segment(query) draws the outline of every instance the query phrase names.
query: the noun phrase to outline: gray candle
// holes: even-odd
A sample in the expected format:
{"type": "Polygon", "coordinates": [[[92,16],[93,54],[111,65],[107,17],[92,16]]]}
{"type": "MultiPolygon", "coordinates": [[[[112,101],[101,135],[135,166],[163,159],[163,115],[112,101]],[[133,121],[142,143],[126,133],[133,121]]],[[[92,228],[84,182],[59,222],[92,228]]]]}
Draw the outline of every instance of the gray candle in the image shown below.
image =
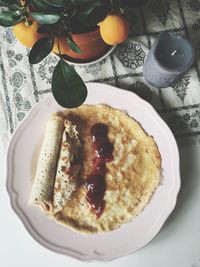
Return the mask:
{"type": "Polygon", "coordinates": [[[158,39],[154,43],[151,49],[148,54],[143,67],[143,74],[146,81],[151,85],[158,88],[164,88],[169,86],[174,83],[176,79],[189,69],[192,64],[194,60],[194,50],[191,44],[185,37],[178,35],[174,33],[162,33],[158,39]]]}

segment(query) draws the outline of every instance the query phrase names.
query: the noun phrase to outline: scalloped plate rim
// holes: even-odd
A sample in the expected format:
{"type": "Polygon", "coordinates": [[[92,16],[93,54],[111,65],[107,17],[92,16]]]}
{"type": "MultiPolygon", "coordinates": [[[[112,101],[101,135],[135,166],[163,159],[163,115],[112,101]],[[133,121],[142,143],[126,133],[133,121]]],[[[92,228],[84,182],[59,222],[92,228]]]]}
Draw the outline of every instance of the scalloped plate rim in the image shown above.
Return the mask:
{"type": "Polygon", "coordinates": [[[137,249],[125,248],[116,254],[114,251],[110,254],[104,255],[99,254],[95,249],[90,254],[86,254],[74,251],[69,248],[63,250],[54,245],[50,244],[48,241],[41,238],[39,234],[35,230],[24,213],[23,212],[18,205],[16,199],[17,195],[15,191],[14,193],[12,182],[12,163],[12,150],[14,147],[16,140],[15,138],[26,125],[31,117],[33,117],[39,108],[44,103],[54,101],[52,95],[50,95],[34,105],[26,116],[23,120],[17,127],[10,141],[7,152],[7,163],[6,174],[7,180],[6,185],[7,191],[9,195],[12,208],[18,216],[31,236],[39,243],[48,249],[52,250],[52,251],[76,258],[76,259],[86,261],[96,260],[105,261],[109,261],[134,252],[140,249],[149,243],[159,232],[170,214],[173,210],[176,204],[177,196],[180,189],[180,181],[179,158],[179,154],[177,145],[174,137],[166,123],[162,119],[151,105],[147,102],[132,92],[123,90],[110,85],[97,83],[86,83],[87,86],[92,87],[89,89],[96,86],[109,87],[111,90],[109,93],[116,95],[119,93],[134,97],[138,101],[150,111],[162,127],[164,127],[171,142],[175,153],[176,163],[176,169],[177,181],[176,188],[174,188],[173,197],[170,202],[168,206],[168,210],[164,217],[158,222],[151,233],[143,244],[140,245],[137,249]],[[114,88],[115,91],[111,92],[114,88]]]}

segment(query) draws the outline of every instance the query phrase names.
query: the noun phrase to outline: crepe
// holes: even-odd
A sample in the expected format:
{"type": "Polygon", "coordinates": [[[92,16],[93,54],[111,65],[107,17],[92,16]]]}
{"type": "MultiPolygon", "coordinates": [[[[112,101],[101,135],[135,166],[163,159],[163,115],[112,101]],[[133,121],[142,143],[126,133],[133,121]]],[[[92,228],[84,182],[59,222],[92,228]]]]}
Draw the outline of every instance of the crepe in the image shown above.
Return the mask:
{"type": "Polygon", "coordinates": [[[52,216],[58,222],[74,230],[84,233],[96,233],[106,231],[110,231],[119,227],[123,224],[128,222],[141,212],[148,203],[160,180],[161,158],[158,148],[153,138],[146,133],[138,122],[123,112],[103,105],[81,105],[83,106],[65,112],[65,117],[77,126],[82,146],[82,166],[79,179],[83,181],[75,190],[71,198],[60,211],[52,216]],[[106,191],[104,197],[105,207],[99,219],[92,210],[86,199],[87,192],[87,188],[84,183],[92,169],[92,161],[94,157],[94,152],[90,132],[91,127],[97,123],[102,123],[108,126],[108,137],[114,148],[113,153],[113,160],[106,163],[107,172],[105,177],[106,181],[106,191]]]}
{"type": "Polygon", "coordinates": [[[48,121],[44,140],[38,162],[38,166],[29,203],[38,205],[53,219],[59,223],[81,233],[90,233],[90,234],[113,230],[130,221],[142,211],[149,201],[160,181],[161,157],[157,145],[153,138],[146,133],[138,122],[122,111],[103,105],[82,105],[82,106],[71,110],[67,110],[62,114],[62,118],[54,116],[48,121]],[[104,209],[99,217],[95,213],[87,198],[88,188],[86,182],[93,169],[95,153],[93,140],[90,132],[93,125],[100,124],[106,125],[107,129],[106,143],[108,140],[113,148],[111,160],[105,162],[104,174],[105,182],[105,190],[103,197],[104,209]]]}
{"type": "Polygon", "coordinates": [[[29,205],[37,205],[41,208],[46,212],[51,213],[53,210],[53,196],[52,194],[54,186],[55,177],[60,149],[61,140],[64,128],[64,120],[60,116],[52,115],[48,121],[46,127],[45,134],[40,153],[35,177],[29,201],[29,205]]]}
{"type": "Polygon", "coordinates": [[[78,180],[77,178],[79,174],[81,167],[81,146],[77,130],[75,125],[74,125],[69,121],[65,119],[65,128],[62,139],[60,153],[58,161],[53,196],[53,213],[56,213],[64,207],[71,197],[73,192],[75,191],[78,184],[78,180]]]}
{"type": "Polygon", "coordinates": [[[36,173],[29,202],[30,205],[37,205],[43,209],[47,213],[51,215],[62,209],[70,198],[76,187],[78,181],[77,177],[81,167],[80,156],[80,150],[81,146],[76,127],[69,121],[65,120],[61,117],[54,115],[47,122],[44,140],[41,149],[36,173]]]}

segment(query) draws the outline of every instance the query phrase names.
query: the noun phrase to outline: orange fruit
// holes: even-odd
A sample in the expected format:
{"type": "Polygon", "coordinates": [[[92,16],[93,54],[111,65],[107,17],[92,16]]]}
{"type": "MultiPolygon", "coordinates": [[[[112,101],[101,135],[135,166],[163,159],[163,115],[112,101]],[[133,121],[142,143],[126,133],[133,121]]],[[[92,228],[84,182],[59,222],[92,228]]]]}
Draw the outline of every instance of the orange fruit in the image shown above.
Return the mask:
{"type": "Polygon", "coordinates": [[[55,37],[54,40],[54,45],[52,51],[57,54],[59,54],[59,49],[60,48],[61,55],[62,54],[67,54],[70,50],[70,48],[67,42],[65,37],[55,37]],[[59,43],[59,48],[58,47],[58,41],[59,43]]]}
{"type": "Polygon", "coordinates": [[[26,47],[31,48],[40,38],[44,36],[44,35],[38,33],[37,30],[39,27],[39,23],[33,20],[30,22],[33,24],[29,25],[26,25],[25,22],[21,22],[13,26],[13,31],[15,35],[19,42],[23,44],[26,47]]]}
{"type": "Polygon", "coordinates": [[[100,28],[100,30],[101,36],[105,43],[110,44],[108,45],[113,45],[121,43],[127,39],[129,32],[129,24],[127,20],[122,16],[121,15],[117,15],[111,14],[112,15],[108,15],[103,21],[98,24],[100,28]]]}

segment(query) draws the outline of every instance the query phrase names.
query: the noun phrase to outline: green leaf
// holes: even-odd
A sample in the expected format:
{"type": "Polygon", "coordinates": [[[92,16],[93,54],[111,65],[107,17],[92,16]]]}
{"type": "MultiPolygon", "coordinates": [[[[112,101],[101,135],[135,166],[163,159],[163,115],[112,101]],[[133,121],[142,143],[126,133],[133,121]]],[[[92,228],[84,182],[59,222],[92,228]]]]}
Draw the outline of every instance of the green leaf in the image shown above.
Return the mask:
{"type": "Polygon", "coordinates": [[[85,84],[80,77],[76,72],[73,67],[68,64],[64,60],[60,59],[54,70],[52,78],[52,92],[55,98],[59,105],[66,108],[74,108],[80,106],[85,100],[87,96],[87,89],[85,84]]]}
{"type": "Polygon", "coordinates": [[[117,0],[120,2],[120,7],[123,8],[134,7],[138,7],[138,5],[140,5],[144,4],[148,2],[148,0],[119,0],[121,1],[117,0]]]}
{"type": "Polygon", "coordinates": [[[39,0],[31,0],[31,2],[35,7],[40,9],[41,10],[46,10],[50,8],[52,9],[52,7],[62,7],[66,5],[66,2],[70,3],[68,2],[70,1],[62,0],[41,0],[43,1],[39,0]]]}
{"type": "MultiPolygon", "coordinates": [[[[120,8],[120,0],[111,0],[112,11],[114,12],[118,12],[120,8]]],[[[133,0],[130,1],[135,2],[133,0]]]]}
{"type": "Polygon", "coordinates": [[[15,5],[20,6],[21,5],[19,0],[0,0],[0,6],[5,7],[9,7],[13,5],[14,5],[17,6],[15,5]]]}
{"type": "Polygon", "coordinates": [[[36,64],[40,62],[43,59],[52,51],[54,44],[54,38],[52,37],[46,37],[39,39],[34,45],[31,50],[29,56],[29,60],[30,64],[36,64]]]}
{"type": "Polygon", "coordinates": [[[9,8],[9,10],[14,12],[15,14],[19,16],[24,15],[25,15],[26,10],[24,10],[26,9],[22,7],[16,8],[15,6],[11,6],[13,7],[9,8]]]}
{"type": "Polygon", "coordinates": [[[50,34],[51,32],[51,27],[50,29],[51,26],[44,24],[42,25],[38,28],[37,32],[41,34],[47,33],[50,34]]]}
{"type": "Polygon", "coordinates": [[[137,17],[135,13],[136,12],[135,8],[129,7],[128,8],[124,8],[123,10],[123,14],[124,18],[128,21],[130,25],[135,25],[137,22],[137,17]]]}
{"type": "Polygon", "coordinates": [[[87,21],[86,21],[88,25],[97,25],[97,23],[101,22],[107,15],[109,12],[111,8],[110,3],[106,3],[106,4],[95,8],[90,14],[87,19],[87,21]]]}
{"type": "Polygon", "coordinates": [[[48,13],[40,12],[31,12],[31,14],[32,18],[39,22],[41,24],[51,24],[55,23],[60,19],[60,15],[58,14],[49,13],[48,15],[48,13]]]}
{"type": "MultiPolygon", "coordinates": [[[[74,5],[79,6],[84,5],[89,3],[92,4],[94,3],[94,0],[64,0],[66,4],[69,4],[69,2],[74,5]]],[[[104,1],[108,1],[106,0],[101,0],[104,1]]]]}
{"type": "Polygon", "coordinates": [[[41,11],[45,11],[48,10],[48,11],[53,7],[51,6],[47,3],[47,2],[39,0],[31,0],[31,5],[33,5],[33,7],[37,10],[41,11]]]}
{"type": "Polygon", "coordinates": [[[73,40],[71,37],[66,37],[67,42],[69,45],[72,51],[78,54],[82,54],[83,52],[77,45],[73,40]]]}
{"type": "Polygon", "coordinates": [[[97,1],[92,1],[91,3],[89,2],[90,3],[86,4],[84,8],[81,12],[78,18],[81,22],[82,21],[86,20],[88,16],[92,13],[92,11],[98,7],[102,6],[103,5],[102,0],[95,0],[97,1]]]}
{"type": "Polygon", "coordinates": [[[22,17],[18,15],[11,11],[2,11],[0,15],[0,25],[6,27],[10,27],[20,22],[22,18],[22,17]]]}
{"type": "Polygon", "coordinates": [[[59,7],[63,7],[65,5],[65,1],[61,0],[42,0],[52,6],[59,7]]]}

